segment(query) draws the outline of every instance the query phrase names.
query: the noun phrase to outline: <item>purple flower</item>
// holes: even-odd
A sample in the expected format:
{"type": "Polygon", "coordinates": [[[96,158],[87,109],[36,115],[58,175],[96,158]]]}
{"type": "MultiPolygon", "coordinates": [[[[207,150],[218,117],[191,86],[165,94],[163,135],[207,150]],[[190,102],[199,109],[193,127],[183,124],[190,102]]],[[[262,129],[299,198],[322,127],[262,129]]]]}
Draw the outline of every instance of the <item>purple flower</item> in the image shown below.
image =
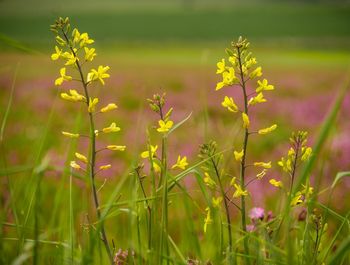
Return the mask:
{"type": "Polygon", "coordinates": [[[256,228],[255,225],[246,225],[246,230],[249,232],[254,232],[256,228]]]}
{"type": "Polygon", "coordinates": [[[257,219],[263,220],[264,218],[265,212],[263,208],[257,207],[255,207],[251,209],[249,213],[249,217],[254,221],[255,220],[259,220],[257,219]]]}

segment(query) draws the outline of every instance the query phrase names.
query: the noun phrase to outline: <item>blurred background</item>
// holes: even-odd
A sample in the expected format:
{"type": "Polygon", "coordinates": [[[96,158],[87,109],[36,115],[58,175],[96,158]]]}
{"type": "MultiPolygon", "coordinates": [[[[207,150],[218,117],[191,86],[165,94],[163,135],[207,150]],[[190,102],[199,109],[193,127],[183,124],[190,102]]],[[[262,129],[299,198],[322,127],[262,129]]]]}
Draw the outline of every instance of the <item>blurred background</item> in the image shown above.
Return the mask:
{"type": "MultiPolygon", "coordinates": [[[[115,120],[122,129],[121,133],[99,139],[99,146],[111,143],[128,145],[128,151],[123,154],[107,154],[100,160],[113,163],[114,169],[105,175],[113,179],[127,171],[130,163],[137,161],[139,152],[146,149],[146,128],[156,125],[157,118],[148,108],[146,100],[156,93],[167,92],[168,106],[174,106],[174,121],[178,122],[192,112],[191,119],[176,132],[170,141],[170,161],[175,162],[178,154],[187,155],[190,162],[197,161],[198,145],[210,139],[216,139],[221,149],[231,145],[240,148],[240,120],[223,109],[220,104],[225,94],[237,96],[241,93],[233,88],[214,92],[219,77],[215,75],[216,62],[225,57],[225,48],[240,35],[250,39],[252,51],[263,68],[264,76],[277,88],[267,95],[268,102],[253,110],[253,128],[268,127],[275,122],[280,126],[277,132],[266,137],[252,140],[251,151],[255,159],[277,161],[288,149],[288,138],[292,131],[307,130],[312,144],[328,111],[341,87],[349,76],[350,56],[350,1],[341,0],[335,1],[284,1],[172,0],[96,1],[0,0],[0,115],[3,120],[8,103],[13,102],[3,131],[1,175],[9,174],[23,178],[44,158],[48,158],[53,169],[48,178],[59,178],[62,171],[71,159],[72,153],[66,150],[76,147],[61,135],[61,131],[87,130],[84,120],[84,112],[75,105],[60,101],[58,96],[65,88],[54,87],[54,81],[62,64],[49,60],[55,45],[53,34],[48,29],[57,17],[70,17],[72,26],[88,34],[94,41],[98,56],[93,63],[95,68],[100,64],[109,65],[111,77],[105,87],[94,87],[94,93],[100,97],[102,103],[117,102],[119,110],[99,117],[98,126],[103,127],[115,120]],[[10,101],[13,86],[13,97],[10,101]]],[[[350,97],[348,92],[343,103],[340,115],[314,174],[314,181],[323,187],[330,184],[338,171],[350,170],[350,97]]],[[[350,187],[350,182],[345,180],[342,191],[333,195],[339,199],[335,207],[342,211],[349,206],[349,193],[344,191],[350,187]]],[[[260,187],[265,184],[252,185],[251,189],[258,192],[254,200],[259,203],[269,199],[260,187]]],[[[270,177],[281,178],[280,171],[275,171],[270,177]]],[[[151,134],[153,142],[160,144],[156,134],[151,134]]],[[[86,150],[84,143],[78,143],[78,150],[86,150]]],[[[232,165],[233,172],[239,169],[232,165]]]]}

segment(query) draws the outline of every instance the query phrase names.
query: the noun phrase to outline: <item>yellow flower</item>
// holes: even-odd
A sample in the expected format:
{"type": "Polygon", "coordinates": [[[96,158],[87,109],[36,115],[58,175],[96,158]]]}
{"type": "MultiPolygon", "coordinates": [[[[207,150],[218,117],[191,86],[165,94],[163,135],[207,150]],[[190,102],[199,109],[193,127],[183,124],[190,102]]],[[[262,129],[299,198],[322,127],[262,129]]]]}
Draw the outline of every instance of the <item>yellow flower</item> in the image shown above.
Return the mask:
{"type": "Polygon", "coordinates": [[[117,105],[113,103],[111,103],[106,106],[100,109],[102,110],[99,110],[103,113],[116,109],[117,109],[117,105]]]}
{"type": "Polygon", "coordinates": [[[242,65],[242,71],[244,76],[246,76],[248,74],[248,70],[245,65],[242,65]]]}
{"type": "Polygon", "coordinates": [[[187,157],[185,155],[182,159],[181,157],[179,154],[176,164],[173,165],[172,168],[173,169],[177,167],[184,170],[188,165],[187,161],[187,157]]]}
{"type": "Polygon", "coordinates": [[[258,134],[264,135],[269,133],[273,131],[278,127],[276,126],[278,125],[274,124],[273,125],[267,128],[261,129],[258,131],[258,134]]]}
{"type": "Polygon", "coordinates": [[[236,66],[237,64],[237,55],[235,54],[234,56],[230,56],[228,60],[229,60],[229,62],[233,65],[231,66],[236,66]]]}
{"type": "MultiPolygon", "coordinates": [[[[156,146],[150,145],[151,155],[151,157],[155,157],[154,156],[158,148],[158,147],[159,146],[155,145],[156,146]]],[[[148,150],[143,152],[142,152],[140,156],[145,159],[145,158],[149,158],[149,152],[148,150]]]]}
{"type": "Polygon", "coordinates": [[[216,198],[214,197],[213,196],[212,201],[213,207],[218,208],[220,208],[220,205],[223,200],[223,197],[220,196],[216,198]]]}
{"type": "Polygon", "coordinates": [[[274,86],[273,85],[269,85],[267,80],[265,79],[263,79],[263,81],[258,80],[257,82],[258,86],[256,90],[257,93],[259,93],[263,91],[274,90],[274,86]]]}
{"type": "MultiPolygon", "coordinates": [[[[67,60],[65,64],[66,66],[70,65],[74,65],[78,59],[74,54],[75,53],[69,52],[64,52],[62,55],[63,58],[67,60]]],[[[73,48],[75,49],[73,49],[76,54],[77,49],[73,48]]]]}
{"type": "Polygon", "coordinates": [[[87,82],[96,81],[94,80],[98,80],[103,84],[101,85],[105,85],[105,83],[103,79],[111,77],[110,76],[110,75],[106,73],[110,68],[109,66],[104,66],[106,67],[100,66],[99,66],[97,70],[93,69],[89,72],[87,78],[87,82]]]}
{"type": "Polygon", "coordinates": [[[222,82],[218,82],[216,86],[216,91],[219,90],[225,86],[225,84],[222,80],[222,82]]]}
{"type": "Polygon", "coordinates": [[[94,40],[90,39],[87,33],[84,33],[80,34],[80,32],[76,28],[72,31],[73,43],[76,44],[80,44],[80,47],[83,47],[89,44],[95,43],[94,42],[94,40]]]}
{"type": "Polygon", "coordinates": [[[208,225],[213,223],[213,220],[211,218],[210,208],[208,206],[205,210],[207,213],[206,217],[204,221],[204,226],[203,228],[205,234],[207,230],[207,227],[208,225]]]}
{"type": "Polygon", "coordinates": [[[90,44],[94,43],[94,40],[89,38],[88,33],[82,33],[80,36],[80,47],[83,47],[90,44]]]}
{"type": "Polygon", "coordinates": [[[244,151],[243,148],[240,152],[234,151],[234,157],[236,161],[242,161],[243,155],[244,155],[244,151]]]}
{"type": "Polygon", "coordinates": [[[80,37],[81,35],[79,31],[77,30],[79,29],[74,28],[72,32],[73,42],[75,44],[79,42],[80,41],[80,37]]]}
{"type": "Polygon", "coordinates": [[[291,206],[295,206],[303,202],[303,194],[302,196],[301,192],[297,192],[291,201],[291,206]]]}
{"type": "Polygon", "coordinates": [[[225,59],[222,59],[221,61],[217,63],[217,68],[218,68],[216,72],[216,74],[220,74],[224,72],[226,69],[225,63],[225,59]]]}
{"type": "Polygon", "coordinates": [[[249,77],[252,79],[254,79],[254,78],[262,76],[262,69],[261,67],[257,67],[255,70],[250,73],[249,77]]]}
{"type": "Polygon", "coordinates": [[[257,64],[256,58],[252,57],[254,58],[251,58],[245,62],[245,65],[246,69],[249,69],[256,64],[257,64]]]}
{"type": "Polygon", "coordinates": [[[92,61],[97,54],[95,52],[95,48],[92,48],[90,49],[86,47],[84,47],[85,55],[85,60],[88,61],[92,61]]]}
{"type": "Polygon", "coordinates": [[[93,98],[89,98],[88,112],[91,113],[95,111],[95,107],[99,101],[99,99],[97,98],[91,99],[93,98]]]}
{"type": "Polygon", "coordinates": [[[110,168],[111,168],[111,164],[106,164],[108,165],[103,165],[98,168],[101,170],[106,170],[110,168]]]}
{"type": "Polygon", "coordinates": [[[242,112],[243,127],[244,128],[246,129],[249,128],[250,122],[248,115],[246,113],[242,112]]]}
{"type": "Polygon", "coordinates": [[[242,196],[246,196],[248,195],[248,191],[247,190],[243,190],[240,185],[236,184],[234,184],[234,186],[236,189],[233,195],[233,198],[237,198],[242,196]]]}
{"type": "Polygon", "coordinates": [[[279,162],[278,160],[278,165],[282,167],[283,171],[287,172],[291,172],[292,170],[292,160],[288,158],[289,159],[285,159],[283,156],[279,162]]]}
{"type": "Polygon", "coordinates": [[[173,121],[170,120],[166,122],[162,121],[164,120],[160,120],[158,121],[159,125],[159,128],[157,128],[158,133],[159,132],[163,132],[163,133],[168,131],[172,128],[173,124],[173,121]]]}
{"type": "Polygon", "coordinates": [[[160,172],[161,170],[160,166],[155,162],[153,162],[153,168],[155,172],[160,172]]]}
{"type": "Polygon", "coordinates": [[[108,145],[106,148],[113,151],[125,151],[126,147],[127,146],[112,145],[108,145]]]}
{"type": "Polygon", "coordinates": [[[97,138],[99,135],[99,130],[95,130],[94,133],[97,138]]]}
{"type": "Polygon", "coordinates": [[[301,160],[304,161],[309,159],[312,154],[312,148],[310,147],[303,147],[302,150],[302,155],[301,160]]]}
{"type": "Polygon", "coordinates": [[[266,175],[267,170],[265,169],[264,168],[261,172],[256,175],[257,179],[260,180],[266,175]]]}
{"type": "Polygon", "coordinates": [[[103,132],[106,133],[116,132],[120,131],[120,127],[117,127],[115,122],[112,122],[110,126],[102,129],[103,132]]]}
{"type": "Polygon", "coordinates": [[[236,182],[236,177],[232,177],[231,181],[230,182],[230,186],[234,186],[234,185],[236,182]]]}
{"type": "Polygon", "coordinates": [[[216,184],[215,182],[210,176],[207,172],[203,173],[205,174],[205,176],[203,180],[204,182],[208,187],[213,189],[214,187],[215,189],[216,184]]]}
{"type": "Polygon", "coordinates": [[[72,77],[67,75],[66,74],[66,68],[64,67],[60,69],[60,77],[55,80],[55,85],[57,86],[62,85],[63,81],[68,81],[72,80],[72,77]]]}
{"type": "Polygon", "coordinates": [[[74,161],[72,161],[71,160],[70,165],[73,169],[80,170],[81,168],[81,166],[74,161]]]}
{"type": "Polygon", "coordinates": [[[222,82],[217,83],[216,90],[218,90],[224,87],[224,86],[228,86],[236,84],[238,82],[238,78],[235,75],[235,71],[233,67],[228,67],[228,71],[224,71],[222,74],[223,80],[222,82]]]}
{"type": "Polygon", "coordinates": [[[254,105],[258,103],[262,103],[267,101],[264,97],[263,93],[261,92],[259,93],[258,94],[258,95],[249,99],[248,104],[249,105],[254,105]]]}
{"type": "Polygon", "coordinates": [[[291,147],[288,151],[288,157],[292,157],[291,158],[295,155],[295,151],[293,147],[291,147]]]}
{"type": "Polygon", "coordinates": [[[75,156],[76,158],[83,162],[87,164],[88,162],[88,158],[87,160],[86,156],[83,155],[77,152],[76,151],[75,156]]]}
{"type": "Polygon", "coordinates": [[[271,161],[267,163],[263,162],[256,162],[255,161],[254,166],[258,167],[262,167],[266,169],[272,168],[271,167],[271,161]]]}
{"type": "Polygon", "coordinates": [[[86,99],[83,95],[79,94],[76,90],[69,90],[69,93],[71,94],[63,93],[60,94],[61,98],[69,101],[76,102],[81,101],[85,102],[86,100],[86,99]]]}
{"type": "Polygon", "coordinates": [[[72,138],[77,138],[81,135],[77,134],[71,133],[63,131],[62,130],[62,134],[65,136],[72,138]]]}
{"type": "Polygon", "coordinates": [[[309,196],[312,194],[313,194],[313,187],[304,185],[305,184],[302,184],[303,188],[304,189],[300,192],[303,194],[308,197],[309,196]]]}
{"type": "Polygon", "coordinates": [[[60,58],[61,54],[62,54],[62,50],[57,47],[59,46],[55,46],[55,49],[56,53],[54,53],[51,55],[51,59],[54,61],[60,58]]]}
{"type": "Polygon", "coordinates": [[[233,85],[236,81],[237,83],[238,79],[235,75],[235,71],[233,67],[229,67],[228,70],[228,72],[223,72],[223,81],[224,81],[226,85],[233,85]]]}
{"type": "Polygon", "coordinates": [[[64,46],[66,45],[66,41],[61,38],[60,36],[56,36],[56,41],[59,45],[64,46]]]}
{"type": "Polygon", "coordinates": [[[223,107],[227,108],[229,111],[233,112],[237,112],[238,110],[238,108],[234,101],[232,97],[228,98],[230,97],[225,96],[224,101],[221,103],[223,107]]]}
{"type": "Polygon", "coordinates": [[[274,179],[270,179],[269,182],[270,184],[276,187],[278,187],[282,188],[283,186],[282,182],[280,181],[278,181],[274,179]]]}

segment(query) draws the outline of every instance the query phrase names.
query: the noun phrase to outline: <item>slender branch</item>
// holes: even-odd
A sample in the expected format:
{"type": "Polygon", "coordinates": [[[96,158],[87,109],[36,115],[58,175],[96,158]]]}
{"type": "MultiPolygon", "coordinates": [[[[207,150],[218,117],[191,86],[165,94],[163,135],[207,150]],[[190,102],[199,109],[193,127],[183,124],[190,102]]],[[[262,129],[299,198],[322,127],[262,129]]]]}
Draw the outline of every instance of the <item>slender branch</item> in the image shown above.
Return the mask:
{"type": "Polygon", "coordinates": [[[232,201],[225,193],[225,198],[227,199],[229,203],[233,204],[238,210],[242,210],[241,209],[234,201],[233,203],[233,199],[232,201]]]}

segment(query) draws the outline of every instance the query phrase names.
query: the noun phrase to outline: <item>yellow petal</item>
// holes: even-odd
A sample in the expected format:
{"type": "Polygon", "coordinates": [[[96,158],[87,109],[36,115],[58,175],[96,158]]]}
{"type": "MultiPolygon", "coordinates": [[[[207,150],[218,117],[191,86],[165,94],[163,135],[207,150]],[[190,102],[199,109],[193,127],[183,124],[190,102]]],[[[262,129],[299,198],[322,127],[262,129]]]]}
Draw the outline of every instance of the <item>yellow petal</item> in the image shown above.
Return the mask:
{"type": "Polygon", "coordinates": [[[267,134],[273,131],[278,127],[276,126],[278,125],[274,124],[272,126],[262,129],[261,128],[258,132],[258,134],[264,135],[265,134],[267,134]]]}

